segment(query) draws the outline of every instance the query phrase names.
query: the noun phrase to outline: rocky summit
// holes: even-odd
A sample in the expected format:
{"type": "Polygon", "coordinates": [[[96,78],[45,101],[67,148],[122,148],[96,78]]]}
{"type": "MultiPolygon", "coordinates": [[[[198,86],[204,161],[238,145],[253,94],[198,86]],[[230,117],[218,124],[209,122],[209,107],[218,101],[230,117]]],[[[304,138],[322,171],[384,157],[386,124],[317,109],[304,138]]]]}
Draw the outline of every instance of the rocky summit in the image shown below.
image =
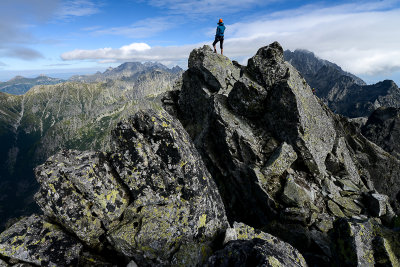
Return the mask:
{"type": "Polygon", "coordinates": [[[399,266],[400,254],[399,218],[400,160],[364,137],[356,123],[334,113],[317,97],[296,69],[284,60],[282,47],[276,42],[262,48],[243,66],[215,53],[207,46],[193,50],[189,58],[189,67],[173,91],[166,92],[161,100],[163,108],[155,105],[152,109],[143,109],[119,122],[111,133],[111,149],[105,152],[66,150],[57,153],[34,170],[41,188],[34,197],[44,214],[24,218],[0,234],[0,265],[11,266],[24,264],[54,266],[323,266],[399,266]]]}
{"type": "MultiPolygon", "coordinates": [[[[379,227],[371,227],[370,252],[362,252],[364,248],[355,243],[349,249],[354,255],[373,254],[379,250],[372,242],[374,238],[384,238],[376,228],[392,229],[396,224],[399,207],[398,198],[400,173],[398,160],[361,135],[355,124],[344,117],[336,115],[313,94],[311,89],[295,68],[284,61],[282,48],[277,42],[259,49],[255,56],[249,59],[247,67],[212,53],[208,46],[192,51],[189,60],[189,68],[184,74],[180,91],[165,97],[167,108],[177,114],[202,156],[217,184],[224,202],[229,222],[238,221],[277,236],[300,250],[310,266],[340,265],[343,261],[338,255],[346,256],[348,252],[341,249],[343,238],[355,239],[350,230],[336,238],[334,224],[339,220],[344,223],[358,227],[373,217],[379,227]],[[175,104],[171,104],[171,99],[176,99],[175,104]]],[[[378,261],[372,256],[367,261],[372,265],[378,261]]],[[[363,256],[349,260],[355,265],[363,256]]],[[[400,255],[395,241],[391,246],[400,255]]]]}

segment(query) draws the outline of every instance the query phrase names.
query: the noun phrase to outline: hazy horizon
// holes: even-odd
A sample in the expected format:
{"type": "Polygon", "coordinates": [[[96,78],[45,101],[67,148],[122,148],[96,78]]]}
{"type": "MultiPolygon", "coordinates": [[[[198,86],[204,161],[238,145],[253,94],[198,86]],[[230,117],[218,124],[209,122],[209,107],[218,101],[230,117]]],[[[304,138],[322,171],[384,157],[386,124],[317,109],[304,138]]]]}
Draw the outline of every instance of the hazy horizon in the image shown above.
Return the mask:
{"type": "Polygon", "coordinates": [[[1,1],[0,6],[0,14],[2,18],[0,25],[0,80],[8,80],[17,75],[37,75],[43,73],[63,75],[82,74],[80,70],[104,70],[110,66],[114,67],[126,61],[157,61],[168,66],[177,65],[185,68],[190,51],[205,44],[211,45],[214,38],[216,23],[222,17],[227,28],[225,34],[225,55],[243,64],[259,48],[275,41],[279,41],[285,50],[305,49],[314,52],[318,57],[335,63],[343,69],[360,77],[368,83],[374,83],[386,79],[391,79],[400,84],[400,27],[400,2],[392,0],[344,1],[331,1],[269,0],[263,1],[247,0],[243,1],[231,0],[208,1],[200,0],[148,0],[122,0],[117,2],[108,0],[16,0],[11,2],[1,1]]]}

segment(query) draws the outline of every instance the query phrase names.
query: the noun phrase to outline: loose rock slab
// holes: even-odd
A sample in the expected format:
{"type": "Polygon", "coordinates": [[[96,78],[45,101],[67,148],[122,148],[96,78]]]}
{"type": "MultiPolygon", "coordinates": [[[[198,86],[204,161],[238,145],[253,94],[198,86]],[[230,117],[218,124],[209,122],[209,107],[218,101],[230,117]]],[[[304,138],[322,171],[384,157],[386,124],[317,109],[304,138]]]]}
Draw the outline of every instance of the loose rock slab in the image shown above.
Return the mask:
{"type": "Polygon", "coordinates": [[[267,233],[262,232],[244,224],[235,222],[232,228],[228,228],[225,238],[225,242],[228,242],[224,249],[216,252],[208,261],[208,266],[290,266],[307,266],[307,265],[302,255],[294,248],[290,245],[267,233]]]}
{"type": "Polygon", "coordinates": [[[37,167],[35,171],[36,177],[41,186],[40,190],[35,196],[37,202],[45,214],[53,218],[67,229],[73,232],[83,241],[89,246],[94,248],[101,245],[99,238],[112,226],[119,222],[118,219],[127,206],[129,201],[129,193],[118,181],[116,176],[111,169],[110,164],[105,153],[97,152],[82,152],[70,150],[61,152],[49,158],[44,164],[37,167]]]}
{"type": "Polygon", "coordinates": [[[74,266],[78,264],[79,257],[83,246],[77,239],[65,233],[62,229],[55,225],[46,221],[43,216],[36,215],[32,215],[21,220],[0,234],[0,255],[32,264],[43,266],[74,266]]]}
{"type": "Polygon", "coordinates": [[[190,138],[179,122],[175,121],[169,114],[163,111],[148,111],[139,113],[125,121],[121,122],[113,133],[116,153],[111,156],[114,168],[131,192],[133,201],[124,213],[124,221],[115,229],[108,234],[109,241],[123,254],[139,259],[138,264],[145,261],[168,265],[168,261],[172,259],[175,264],[195,265],[206,260],[211,250],[210,245],[217,234],[228,226],[222,201],[216,186],[195,148],[190,142],[190,138]]]}

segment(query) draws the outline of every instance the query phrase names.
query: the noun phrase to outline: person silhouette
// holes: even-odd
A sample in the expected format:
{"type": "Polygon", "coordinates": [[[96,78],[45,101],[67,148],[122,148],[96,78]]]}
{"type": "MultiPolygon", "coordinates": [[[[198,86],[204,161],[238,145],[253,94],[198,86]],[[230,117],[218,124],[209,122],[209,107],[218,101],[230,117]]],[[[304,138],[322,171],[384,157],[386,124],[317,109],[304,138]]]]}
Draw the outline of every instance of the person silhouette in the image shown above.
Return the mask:
{"type": "Polygon", "coordinates": [[[217,43],[220,42],[221,54],[222,56],[223,54],[223,48],[224,36],[224,32],[226,28],[224,25],[222,18],[220,19],[219,20],[218,25],[216,31],[215,39],[213,43],[214,53],[217,53],[216,46],[217,43]]]}

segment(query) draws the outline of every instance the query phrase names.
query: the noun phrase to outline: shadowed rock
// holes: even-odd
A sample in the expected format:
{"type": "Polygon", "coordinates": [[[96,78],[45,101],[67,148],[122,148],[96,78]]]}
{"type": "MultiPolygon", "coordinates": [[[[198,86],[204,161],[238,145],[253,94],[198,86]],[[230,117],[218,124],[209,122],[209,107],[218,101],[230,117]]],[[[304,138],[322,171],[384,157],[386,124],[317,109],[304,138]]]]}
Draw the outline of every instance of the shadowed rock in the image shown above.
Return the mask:
{"type": "Polygon", "coordinates": [[[81,152],[69,150],[59,153],[48,159],[44,164],[37,167],[35,171],[37,179],[40,184],[40,190],[35,196],[37,202],[45,214],[57,221],[67,229],[74,233],[89,246],[95,248],[101,245],[100,237],[109,229],[119,223],[119,219],[129,202],[129,195],[127,190],[119,183],[118,176],[113,172],[107,158],[107,154],[96,152],[81,152]]]}
{"type": "Polygon", "coordinates": [[[42,216],[32,215],[21,220],[0,234],[0,255],[6,257],[28,263],[31,263],[40,266],[77,266],[83,246],[77,239],[64,232],[60,227],[49,222],[42,216]]]}
{"type": "Polygon", "coordinates": [[[379,226],[379,222],[373,220],[361,221],[340,219],[336,222],[334,229],[335,246],[337,247],[338,257],[336,260],[336,264],[343,266],[348,266],[356,263],[360,266],[398,266],[400,254],[398,237],[399,234],[379,226]]]}
{"type": "Polygon", "coordinates": [[[400,108],[379,108],[372,113],[367,122],[362,128],[362,134],[368,138],[371,141],[378,145],[386,151],[390,153],[400,159],[400,142],[398,141],[400,137],[400,108]]]}
{"type": "Polygon", "coordinates": [[[235,222],[232,228],[227,229],[227,234],[225,238],[226,245],[223,250],[217,251],[214,255],[209,258],[207,266],[289,266],[307,266],[307,265],[303,257],[295,248],[271,235],[257,230],[242,223],[237,223],[235,222]]]}
{"type": "Polygon", "coordinates": [[[156,264],[168,265],[171,260],[175,264],[181,264],[192,266],[205,261],[211,251],[211,244],[218,234],[228,226],[222,202],[214,182],[182,126],[165,112],[148,111],[138,113],[133,117],[119,124],[113,134],[116,153],[111,156],[114,167],[121,178],[131,191],[132,201],[124,214],[124,219],[121,224],[108,234],[109,239],[119,251],[128,256],[133,256],[137,259],[139,264],[152,261],[156,264]]]}
{"type": "Polygon", "coordinates": [[[398,201],[395,196],[399,191],[395,181],[400,181],[395,158],[384,154],[352,127],[350,122],[329,110],[315,95],[296,69],[283,60],[283,50],[277,42],[259,49],[255,56],[249,59],[247,67],[229,63],[227,58],[213,53],[211,49],[205,47],[193,50],[189,59],[189,69],[184,73],[181,88],[174,94],[179,96],[174,110],[191,137],[217,183],[225,204],[229,221],[240,221],[278,236],[298,248],[310,263],[320,265],[328,264],[335,252],[328,232],[332,230],[333,222],[339,218],[365,218],[373,215],[365,205],[364,194],[374,190],[389,197],[391,205],[397,210],[398,201]],[[239,77],[230,74],[239,72],[239,77]]]}
{"type": "Polygon", "coordinates": [[[285,59],[293,65],[301,74],[310,86],[315,90],[315,94],[325,102],[334,112],[351,118],[360,117],[369,117],[373,111],[380,107],[400,107],[400,91],[397,85],[392,80],[387,80],[374,84],[368,85],[359,78],[352,74],[344,71],[337,65],[328,61],[317,58],[312,52],[302,50],[298,50],[291,52],[287,50],[284,54],[285,59]]]}
{"type": "MultiPolygon", "coordinates": [[[[200,266],[328,266],[332,264],[349,266],[379,264],[397,266],[400,246],[397,230],[389,228],[399,224],[400,161],[365,138],[354,123],[330,111],[311,91],[310,87],[293,67],[283,60],[282,49],[276,42],[259,50],[246,67],[215,53],[207,46],[192,51],[189,60],[189,68],[174,91],[162,98],[169,111],[178,117],[182,124],[156,105],[153,110],[143,110],[120,122],[112,132],[113,147],[109,153],[68,151],[58,153],[36,169],[37,179],[42,186],[36,197],[47,218],[75,236],[94,253],[106,255],[120,265],[159,266],[200,266]],[[229,228],[228,219],[234,227],[229,228]]],[[[79,264],[87,263],[90,259],[83,250],[79,257],[79,264]]]]}
{"type": "Polygon", "coordinates": [[[213,242],[228,226],[221,198],[214,182],[182,126],[166,112],[149,110],[138,112],[133,116],[119,123],[112,135],[114,146],[112,153],[93,152],[63,151],[50,158],[47,162],[36,169],[36,176],[42,187],[35,197],[45,214],[73,233],[87,245],[100,251],[107,249],[123,255],[129,259],[134,259],[140,266],[180,264],[187,266],[194,266],[205,262],[212,251],[213,242]]]}

